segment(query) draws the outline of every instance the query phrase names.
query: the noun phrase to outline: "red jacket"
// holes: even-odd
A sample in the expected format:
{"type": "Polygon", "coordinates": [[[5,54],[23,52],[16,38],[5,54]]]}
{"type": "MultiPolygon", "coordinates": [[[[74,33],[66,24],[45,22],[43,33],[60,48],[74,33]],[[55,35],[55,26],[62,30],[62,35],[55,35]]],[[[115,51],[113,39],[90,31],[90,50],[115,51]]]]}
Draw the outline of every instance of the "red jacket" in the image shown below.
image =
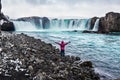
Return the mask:
{"type": "Polygon", "coordinates": [[[65,45],[66,45],[71,42],[64,43],[66,42],[62,41],[60,42],[62,43],[57,43],[56,41],[56,43],[60,45],[61,50],[65,50],[65,45]]]}

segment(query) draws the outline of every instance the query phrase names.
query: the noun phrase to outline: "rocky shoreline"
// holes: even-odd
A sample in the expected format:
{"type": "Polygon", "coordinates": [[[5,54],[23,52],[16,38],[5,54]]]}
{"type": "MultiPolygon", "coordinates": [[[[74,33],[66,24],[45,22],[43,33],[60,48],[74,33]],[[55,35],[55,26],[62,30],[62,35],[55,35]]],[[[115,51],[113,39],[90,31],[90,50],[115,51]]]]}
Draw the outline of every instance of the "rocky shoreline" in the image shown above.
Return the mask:
{"type": "Polygon", "coordinates": [[[20,34],[11,33],[7,32],[2,32],[2,34],[0,37],[1,42],[0,45],[0,79],[5,80],[100,80],[99,75],[100,74],[96,74],[93,67],[92,62],[88,61],[83,62],[79,57],[71,56],[69,56],[61,57],[59,53],[59,52],[60,51],[50,44],[44,42],[39,39],[36,39],[32,37],[30,37],[22,33],[20,34]]]}

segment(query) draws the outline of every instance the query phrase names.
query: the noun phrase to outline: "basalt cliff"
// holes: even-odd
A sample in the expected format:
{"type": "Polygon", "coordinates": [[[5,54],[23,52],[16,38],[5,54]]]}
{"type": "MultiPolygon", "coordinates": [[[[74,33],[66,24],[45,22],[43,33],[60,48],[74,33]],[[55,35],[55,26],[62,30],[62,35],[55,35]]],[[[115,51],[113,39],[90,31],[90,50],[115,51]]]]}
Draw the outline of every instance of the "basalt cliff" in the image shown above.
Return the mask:
{"type": "Polygon", "coordinates": [[[100,18],[99,29],[99,31],[97,32],[103,33],[116,32],[120,32],[120,13],[108,12],[110,13],[107,13],[105,17],[100,18]]]}
{"type": "Polygon", "coordinates": [[[110,12],[106,14],[105,17],[99,17],[101,18],[97,17],[93,17],[91,20],[91,27],[90,27],[92,30],[94,23],[95,25],[96,20],[99,19],[99,27],[97,32],[95,31],[84,31],[84,33],[107,33],[116,32],[120,32],[120,13],[110,12]]]}

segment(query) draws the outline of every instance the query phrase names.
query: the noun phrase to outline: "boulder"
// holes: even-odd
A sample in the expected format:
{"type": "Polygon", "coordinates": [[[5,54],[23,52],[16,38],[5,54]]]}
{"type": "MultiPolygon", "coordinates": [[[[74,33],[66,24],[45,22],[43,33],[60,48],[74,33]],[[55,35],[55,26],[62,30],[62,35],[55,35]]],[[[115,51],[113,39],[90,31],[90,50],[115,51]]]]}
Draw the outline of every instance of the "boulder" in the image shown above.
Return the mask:
{"type": "Polygon", "coordinates": [[[6,31],[15,31],[15,28],[13,22],[5,22],[7,23],[3,23],[1,27],[1,30],[6,31]]]}
{"type": "Polygon", "coordinates": [[[87,61],[83,62],[79,65],[82,67],[88,67],[93,68],[92,62],[90,61],[87,61]]]}

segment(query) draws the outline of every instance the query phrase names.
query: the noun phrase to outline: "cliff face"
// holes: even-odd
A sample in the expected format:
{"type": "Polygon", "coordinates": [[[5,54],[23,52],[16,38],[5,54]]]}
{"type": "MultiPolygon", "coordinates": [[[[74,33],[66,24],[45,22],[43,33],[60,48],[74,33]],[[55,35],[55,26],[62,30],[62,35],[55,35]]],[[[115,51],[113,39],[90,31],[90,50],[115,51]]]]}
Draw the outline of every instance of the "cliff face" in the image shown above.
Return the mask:
{"type": "Polygon", "coordinates": [[[99,17],[93,17],[91,20],[91,25],[90,30],[92,30],[96,21],[98,18],[99,17]]]}
{"type": "Polygon", "coordinates": [[[10,22],[6,16],[1,12],[2,7],[1,0],[0,1],[0,26],[1,30],[6,31],[14,31],[15,29],[13,22],[10,22]]]}
{"type": "MultiPolygon", "coordinates": [[[[105,17],[101,17],[99,22],[99,26],[98,33],[105,33],[116,32],[120,32],[120,13],[108,12],[110,13],[107,13],[105,17]]],[[[91,26],[92,26],[94,25],[97,18],[98,17],[93,17],[91,21],[91,26]]],[[[92,28],[92,27],[91,27],[91,28],[92,28]]]]}
{"type": "Polygon", "coordinates": [[[114,32],[120,32],[120,13],[108,12],[110,13],[107,13],[105,17],[100,18],[100,24],[99,22],[100,27],[99,28],[99,32],[103,33],[114,32]]]}

